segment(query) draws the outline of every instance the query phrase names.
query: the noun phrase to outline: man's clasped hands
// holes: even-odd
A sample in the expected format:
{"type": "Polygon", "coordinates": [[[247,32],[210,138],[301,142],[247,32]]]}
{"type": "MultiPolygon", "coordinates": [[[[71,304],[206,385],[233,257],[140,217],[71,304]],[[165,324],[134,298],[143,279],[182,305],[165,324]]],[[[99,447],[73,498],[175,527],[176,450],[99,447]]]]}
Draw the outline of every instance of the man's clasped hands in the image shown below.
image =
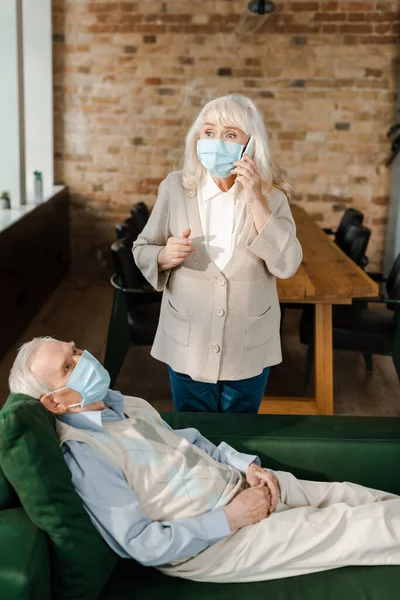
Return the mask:
{"type": "Polygon", "coordinates": [[[250,487],[238,494],[224,509],[231,531],[234,531],[248,525],[254,524],[265,518],[274,511],[278,503],[280,495],[280,490],[278,480],[273,474],[254,463],[251,463],[246,472],[246,480],[250,487]]]}

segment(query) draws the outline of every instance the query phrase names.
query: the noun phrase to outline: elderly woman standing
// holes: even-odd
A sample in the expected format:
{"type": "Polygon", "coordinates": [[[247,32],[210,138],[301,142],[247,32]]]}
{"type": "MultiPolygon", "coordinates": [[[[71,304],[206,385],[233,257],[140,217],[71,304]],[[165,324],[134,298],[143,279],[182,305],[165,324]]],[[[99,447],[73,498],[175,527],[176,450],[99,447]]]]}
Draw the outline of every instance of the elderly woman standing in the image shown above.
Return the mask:
{"type": "Polygon", "coordinates": [[[287,185],[278,178],[270,157],[267,135],[262,117],[251,100],[242,95],[229,95],[206,103],[187,134],[183,171],[172,172],[160,185],[158,198],[145,229],[134,244],[134,259],[148,281],[159,291],[164,291],[158,328],[151,352],[152,356],[168,365],[175,411],[237,412],[256,413],[261,402],[271,366],[281,362],[280,325],[280,311],[275,278],[289,278],[295,273],[302,259],[302,251],[298,240],[286,193],[287,185]]]}

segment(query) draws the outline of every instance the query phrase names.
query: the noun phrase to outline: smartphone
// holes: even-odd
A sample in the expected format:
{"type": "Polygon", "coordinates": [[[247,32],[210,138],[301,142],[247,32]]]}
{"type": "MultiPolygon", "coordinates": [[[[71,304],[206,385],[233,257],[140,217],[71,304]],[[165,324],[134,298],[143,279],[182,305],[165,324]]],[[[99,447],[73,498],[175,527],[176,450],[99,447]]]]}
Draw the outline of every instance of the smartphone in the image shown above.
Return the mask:
{"type": "Polygon", "coordinates": [[[254,139],[251,137],[250,137],[242,153],[242,159],[243,157],[244,152],[245,153],[251,158],[255,157],[254,156],[255,146],[254,139]]]}

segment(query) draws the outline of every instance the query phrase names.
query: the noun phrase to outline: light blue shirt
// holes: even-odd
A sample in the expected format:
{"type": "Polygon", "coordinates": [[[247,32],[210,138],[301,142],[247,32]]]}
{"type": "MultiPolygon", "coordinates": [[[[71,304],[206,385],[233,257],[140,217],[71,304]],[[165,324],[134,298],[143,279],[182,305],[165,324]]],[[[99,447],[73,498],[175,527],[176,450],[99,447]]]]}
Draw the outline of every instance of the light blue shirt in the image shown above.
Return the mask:
{"type": "MultiPolygon", "coordinates": [[[[109,462],[103,454],[86,443],[74,440],[65,442],[62,446],[64,457],[71,472],[73,485],[80,496],[93,523],[105,540],[116,553],[124,558],[133,558],[147,567],[166,564],[179,559],[183,559],[197,554],[231,533],[227,519],[222,508],[194,517],[161,522],[152,521],[144,515],[140,508],[136,494],[129,486],[122,472],[109,462]]],[[[107,408],[102,411],[89,411],[59,416],[60,421],[77,428],[101,432],[103,422],[125,420],[123,395],[110,389],[105,399],[107,408]]],[[[238,452],[223,442],[217,447],[193,428],[175,430],[175,432],[219,462],[233,467],[245,474],[248,467],[254,461],[260,464],[259,457],[238,452]]],[[[164,422],[165,427],[171,429],[168,424],[164,422]]]]}

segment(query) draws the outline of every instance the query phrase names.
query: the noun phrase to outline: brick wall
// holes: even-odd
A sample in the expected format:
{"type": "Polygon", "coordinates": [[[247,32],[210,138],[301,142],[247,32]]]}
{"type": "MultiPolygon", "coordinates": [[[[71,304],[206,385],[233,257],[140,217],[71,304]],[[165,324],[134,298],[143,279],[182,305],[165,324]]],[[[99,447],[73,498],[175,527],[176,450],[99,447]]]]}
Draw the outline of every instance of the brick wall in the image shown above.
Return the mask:
{"type": "Polygon", "coordinates": [[[399,24],[398,0],[353,2],[331,1],[277,3],[277,10],[256,34],[239,35],[235,32],[248,0],[141,0],[137,2],[112,2],[80,0],[53,0],[53,18],[56,181],[68,184],[74,197],[73,244],[76,268],[84,273],[105,267],[109,257],[108,244],[114,239],[113,224],[127,217],[130,204],[143,200],[152,206],[160,180],[180,162],[186,130],[204,101],[221,94],[236,92],[248,94],[262,111],[269,129],[275,160],[284,169],[295,190],[295,200],[312,213],[323,226],[336,225],[344,209],[351,204],[366,213],[366,224],[373,229],[369,252],[373,271],[381,267],[387,214],[388,173],[383,163],[389,148],[385,133],[394,119],[396,67],[399,24]]]}

